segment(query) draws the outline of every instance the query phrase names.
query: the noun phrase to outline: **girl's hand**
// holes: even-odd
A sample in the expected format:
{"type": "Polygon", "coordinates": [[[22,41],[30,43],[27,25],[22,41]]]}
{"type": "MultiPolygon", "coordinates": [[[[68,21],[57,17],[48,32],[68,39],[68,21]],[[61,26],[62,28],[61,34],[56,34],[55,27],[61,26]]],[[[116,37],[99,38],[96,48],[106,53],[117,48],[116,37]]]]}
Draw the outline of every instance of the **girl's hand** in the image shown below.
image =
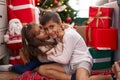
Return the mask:
{"type": "Polygon", "coordinates": [[[47,54],[53,54],[51,55],[57,56],[61,55],[63,50],[63,45],[60,41],[56,46],[46,53],[47,54]]]}
{"type": "Polygon", "coordinates": [[[53,48],[45,54],[47,54],[47,55],[51,54],[52,55],[57,56],[57,52],[55,48],[53,48]]]}
{"type": "Polygon", "coordinates": [[[47,56],[49,54],[54,54],[55,52],[54,48],[53,48],[47,52],[46,51],[47,56]]]}

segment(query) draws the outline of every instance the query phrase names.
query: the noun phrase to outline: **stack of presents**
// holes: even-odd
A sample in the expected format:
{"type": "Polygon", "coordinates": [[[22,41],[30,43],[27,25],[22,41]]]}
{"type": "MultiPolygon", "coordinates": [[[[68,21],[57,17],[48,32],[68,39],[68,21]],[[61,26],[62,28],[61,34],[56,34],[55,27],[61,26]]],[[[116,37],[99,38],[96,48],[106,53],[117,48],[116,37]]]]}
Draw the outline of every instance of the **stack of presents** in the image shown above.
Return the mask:
{"type": "MultiPolygon", "coordinates": [[[[9,63],[14,65],[15,64],[19,64],[17,63],[23,64],[23,63],[20,58],[19,52],[22,47],[22,45],[18,45],[16,44],[17,46],[12,46],[12,45],[13,44],[14,44],[16,43],[13,43],[11,45],[12,47],[10,47],[6,46],[6,44],[4,44],[4,36],[9,27],[9,25],[8,25],[10,20],[15,18],[19,19],[21,23],[24,23],[35,22],[39,24],[39,10],[36,6],[35,8],[36,4],[35,1],[37,0],[0,0],[0,6],[4,6],[2,7],[0,7],[0,24],[1,22],[0,26],[1,24],[0,29],[0,34],[1,32],[0,41],[2,46],[0,46],[0,59],[4,58],[6,55],[10,55],[8,60],[8,56],[7,59],[6,63],[9,63]],[[4,31],[2,30],[3,28],[4,30],[4,31]],[[6,47],[5,49],[5,45],[6,47]],[[5,52],[6,51],[8,52],[5,52]]],[[[14,37],[13,39],[15,39],[14,37]]]]}
{"type": "Polygon", "coordinates": [[[112,24],[112,18],[114,10],[113,8],[100,6],[90,6],[89,9],[89,17],[87,21],[88,25],[86,26],[78,26],[76,27],[79,33],[81,34],[85,41],[93,58],[93,62],[94,62],[93,66],[93,70],[96,70],[110,68],[112,66],[113,60],[113,56],[114,52],[117,48],[118,33],[118,29],[113,27],[112,24]]]}

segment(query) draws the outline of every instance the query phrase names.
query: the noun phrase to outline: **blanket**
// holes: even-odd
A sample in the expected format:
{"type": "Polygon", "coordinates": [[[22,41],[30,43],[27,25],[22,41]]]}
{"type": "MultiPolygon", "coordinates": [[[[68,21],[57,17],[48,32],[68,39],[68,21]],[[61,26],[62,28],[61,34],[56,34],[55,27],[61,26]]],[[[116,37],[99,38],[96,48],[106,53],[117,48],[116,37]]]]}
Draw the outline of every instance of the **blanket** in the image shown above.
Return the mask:
{"type": "Polygon", "coordinates": [[[29,71],[24,72],[22,75],[18,76],[20,77],[9,79],[12,80],[56,80],[54,79],[48,78],[44,76],[42,76],[37,72],[29,71]]]}

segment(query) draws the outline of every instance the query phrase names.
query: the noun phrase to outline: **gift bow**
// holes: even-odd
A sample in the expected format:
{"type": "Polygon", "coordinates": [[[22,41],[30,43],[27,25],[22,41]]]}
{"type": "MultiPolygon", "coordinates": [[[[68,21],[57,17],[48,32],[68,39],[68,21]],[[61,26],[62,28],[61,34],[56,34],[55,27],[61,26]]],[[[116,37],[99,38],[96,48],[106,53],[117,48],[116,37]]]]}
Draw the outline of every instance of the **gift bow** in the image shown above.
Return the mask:
{"type": "Polygon", "coordinates": [[[88,21],[87,22],[89,25],[95,18],[96,20],[96,27],[98,27],[99,20],[101,20],[104,26],[103,18],[104,19],[111,19],[111,17],[107,16],[103,16],[102,18],[101,14],[102,16],[102,11],[100,11],[100,7],[98,7],[98,9],[97,13],[95,17],[89,17],[88,21]]]}

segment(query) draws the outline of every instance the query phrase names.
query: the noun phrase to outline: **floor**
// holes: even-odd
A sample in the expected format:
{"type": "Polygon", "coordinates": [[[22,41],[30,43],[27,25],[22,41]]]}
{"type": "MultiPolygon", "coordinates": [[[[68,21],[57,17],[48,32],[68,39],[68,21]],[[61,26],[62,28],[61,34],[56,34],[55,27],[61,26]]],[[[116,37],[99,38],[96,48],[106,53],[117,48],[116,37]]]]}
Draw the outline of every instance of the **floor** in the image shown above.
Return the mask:
{"type": "MultiPolygon", "coordinates": [[[[19,76],[20,75],[13,72],[0,72],[0,80],[10,80],[11,78],[15,78],[19,76]]],[[[3,63],[4,59],[0,59],[0,65],[1,65],[5,64],[3,63]]],[[[6,59],[6,58],[5,57],[5,59],[6,59]]]]}
{"type": "Polygon", "coordinates": [[[12,72],[0,72],[0,80],[10,80],[11,78],[15,78],[19,76],[20,75],[12,72]]]}

